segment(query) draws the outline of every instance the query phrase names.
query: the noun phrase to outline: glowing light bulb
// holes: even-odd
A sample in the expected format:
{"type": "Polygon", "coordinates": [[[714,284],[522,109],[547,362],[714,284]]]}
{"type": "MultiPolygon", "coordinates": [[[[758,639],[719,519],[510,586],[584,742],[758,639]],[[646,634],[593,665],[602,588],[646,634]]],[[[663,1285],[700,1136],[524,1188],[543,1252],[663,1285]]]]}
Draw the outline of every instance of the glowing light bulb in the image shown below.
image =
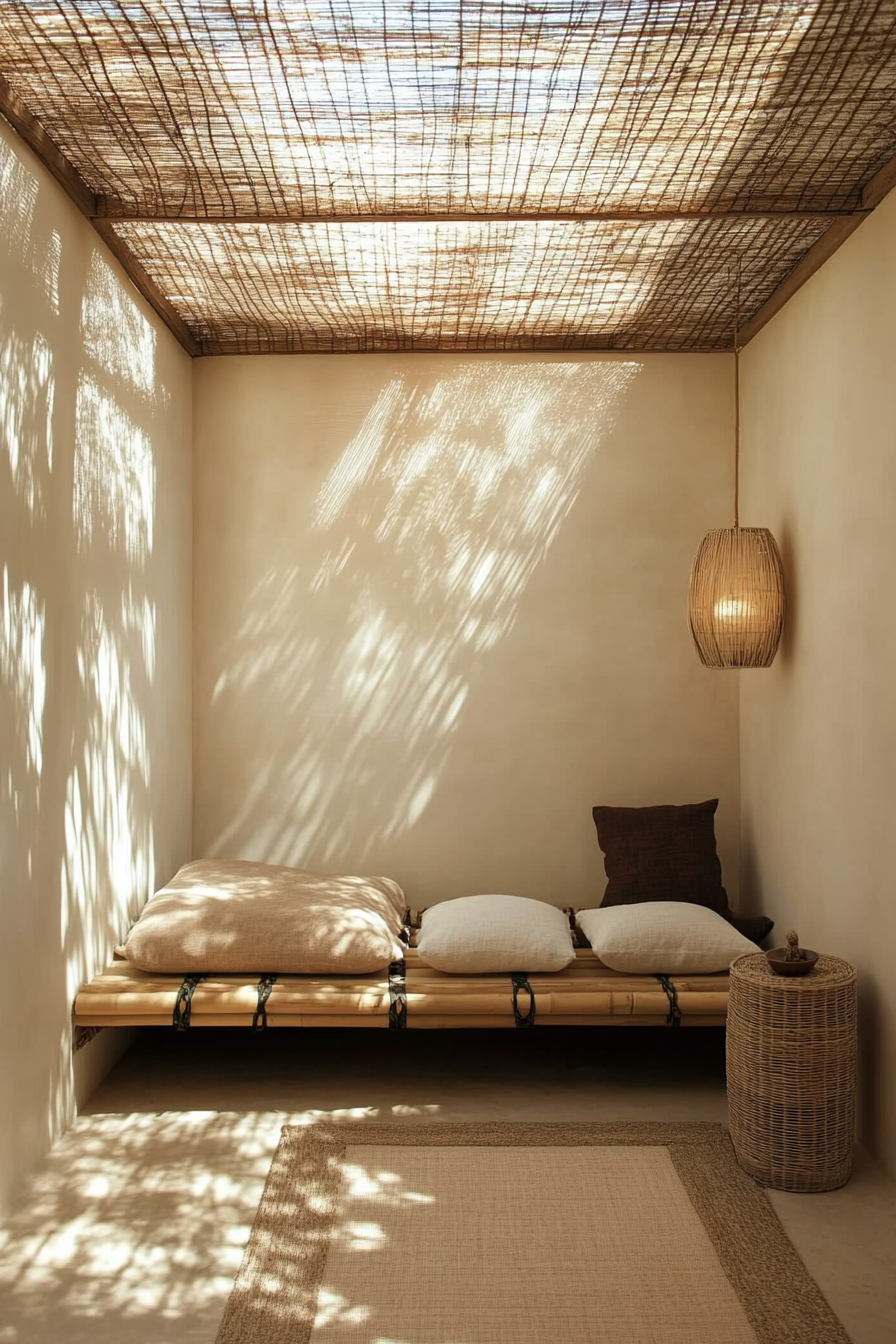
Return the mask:
{"type": "Polygon", "coordinates": [[[748,619],[753,613],[753,603],[744,597],[729,596],[720,600],[715,604],[714,613],[718,620],[726,622],[733,622],[748,619]]]}

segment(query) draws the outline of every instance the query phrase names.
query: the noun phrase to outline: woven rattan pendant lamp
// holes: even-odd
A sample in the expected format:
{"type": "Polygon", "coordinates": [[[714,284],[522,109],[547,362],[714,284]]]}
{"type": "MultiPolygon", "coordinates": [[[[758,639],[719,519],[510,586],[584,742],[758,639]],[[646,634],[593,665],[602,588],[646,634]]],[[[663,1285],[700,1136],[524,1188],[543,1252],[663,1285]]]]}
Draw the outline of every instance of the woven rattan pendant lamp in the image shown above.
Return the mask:
{"type": "Polygon", "coordinates": [[[773,534],[766,528],[740,528],[739,519],[739,281],[738,276],[738,314],[734,335],[735,375],[735,472],[734,527],[709,531],[702,540],[692,564],[688,598],[688,623],[701,663],[710,668],[749,668],[770,666],[776,654],[783,625],[785,606],[783,566],[773,534]]]}

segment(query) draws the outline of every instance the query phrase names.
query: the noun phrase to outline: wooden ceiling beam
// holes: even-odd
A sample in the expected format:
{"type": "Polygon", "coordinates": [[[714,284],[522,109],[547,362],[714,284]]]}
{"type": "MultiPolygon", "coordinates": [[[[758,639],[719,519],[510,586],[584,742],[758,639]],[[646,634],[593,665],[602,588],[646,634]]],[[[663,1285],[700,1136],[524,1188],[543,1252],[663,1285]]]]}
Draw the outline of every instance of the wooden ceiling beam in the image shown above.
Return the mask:
{"type": "Polygon", "coordinates": [[[793,296],[839,248],[849,235],[855,231],[866,217],[863,213],[834,222],[807,252],[768,299],[749,320],[744,323],[740,331],[740,346],[745,346],[785,305],[793,296]]]}
{"type": "Polygon", "coordinates": [[[26,106],[10,86],[6,79],[0,75],[0,112],[37,156],[82,213],[90,219],[98,212],[97,198],[26,106]]]}
{"type": "MultiPolygon", "coordinates": [[[[251,354],[294,354],[308,357],[363,354],[365,358],[376,356],[393,356],[407,354],[418,356],[442,356],[446,354],[517,354],[538,355],[544,353],[561,353],[569,355],[593,354],[616,355],[622,359],[644,355],[667,355],[700,354],[729,355],[733,353],[731,346],[721,347],[717,344],[697,343],[685,346],[659,347],[644,345],[621,346],[610,343],[585,345],[573,347],[559,343],[541,345],[523,350],[515,347],[464,350],[459,348],[413,347],[402,349],[312,349],[298,350],[291,344],[273,341],[262,350],[254,350],[251,354]]],[[[202,343],[199,356],[218,357],[242,357],[250,353],[243,346],[232,340],[212,338],[202,343]]]]}
{"type": "Polygon", "coordinates": [[[194,357],[200,353],[200,347],[182,319],[127,248],[99,216],[97,198],[62,152],[4,78],[0,74],[0,113],[34,153],[111,250],[140,294],[153,308],[186,351],[194,357]]]}
{"type": "Polygon", "coordinates": [[[178,312],[165,297],[127,246],[115,232],[111,224],[95,218],[92,225],[127,273],[131,281],[143,297],[148,302],[191,357],[195,357],[201,353],[200,343],[194,337],[178,312]]]}
{"type": "Polygon", "coordinates": [[[870,207],[856,210],[795,210],[714,208],[703,210],[639,210],[466,212],[462,211],[426,212],[395,212],[288,214],[242,213],[216,216],[194,213],[129,212],[119,209],[108,198],[98,197],[96,219],[113,224],[281,225],[288,224],[337,224],[541,222],[635,222],[692,221],[726,219],[816,220],[861,217],[870,212],[870,207]]]}
{"type": "Polygon", "coordinates": [[[741,328],[741,346],[746,345],[784,306],[811,277],[839,248],[861,223],[864,217],[873,210],[896,185],[896,158],[892,158],[866,184],[861,193],[862,210],[852,215],[834,221],[826,231],[808,251],[760,309],[741,328]]]}
{"type": "Polygon", "coordinates": [[[863,208],[873,210],[896,185],[896,156],[883,166],[868,182],[863,189],[861,195],[861,203],[863,208]]]}

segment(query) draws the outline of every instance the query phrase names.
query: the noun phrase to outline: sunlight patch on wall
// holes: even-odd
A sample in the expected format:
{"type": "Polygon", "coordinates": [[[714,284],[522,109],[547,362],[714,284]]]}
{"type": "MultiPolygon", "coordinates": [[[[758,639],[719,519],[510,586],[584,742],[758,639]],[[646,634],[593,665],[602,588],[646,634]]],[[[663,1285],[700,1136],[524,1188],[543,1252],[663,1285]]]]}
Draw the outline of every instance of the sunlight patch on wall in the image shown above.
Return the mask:
{"type": "Polygon", "coordinates": [[[172,760],[172,739],[183,740],[189,681],[180,651],[177,670],[157,677],[157,602],[181,631],[188,610],[182,568],[190,520],[177,502],[172,531],[178,558],[152,570],[158,490],[176,491],[185,478],[165,434],[183,440],[190,389],[187,367],[102,255],[99,242],[49,178],[29,172],[30,155],[8,127],[0,132],[0,841],[5,896],[0,931],[4,962],[3,1011],[29,1017],[27,1038],[11,1034],[2,1065],[18,1103],[0,1118],[0,1199],[6,1199],[23,1163],[31,1162],[74,1118],[70,1008],[74,991],[112,958],[112,950],[155,885],[156,853],[189,844],[182,814],[183,786],[179,784],[158,833],[154,827],[152,784],[158,785],[157,759],[172,760]],[[159,383],[159,365],[171,371],[182,402],[173,412],[170,395],[159,383]],[[173,466],[170,489],[157,478],[156,455],[173,466]],[[42,990],[32,992],[35,964],[42,990]]]}
{"type": "Polygon", "coordinates": [[[318,528],[325,529],[333,525],[346,506],[354,490],[363,485],[374,467],[386,436],[401,416],[402,406],[408,394],[404,378],[395,378],[382,392],[358,433],[340,460],[338,467],[330,475],[318,496],[315,507],[315,523],[318,528]]]}
{"type": "Polygon", "coordinates": [[[33,220],[38,191],[38,182],[34,175],[27,170],[10,145],[0,141],[0,216],[3,220],[3,245],[9,256],[29,265],[32,252],[33,220]]]}
{"type": "Polygon", "coordinates": [[[54,314],[59,314],[59,279],[61,263],[62,247],[61,237],[56,230],[52,230],[46,247],[43,253],[43,263],[37,273],[41,281],[44,292],[54,314]]]}
{"type": "MultiPolygon", "coordinates": [[[[11,588],[8,566],[4,566],[2,585],[2,623],[0,627],[0,679],[10,706],[9,715],[12,725],[12,739],[17,745],[16,760],[22,762],[35,790],[43,769],[43,725],[47,681],[44,657],[45,609],[31,585],[25,582],[18,592],[11,588]]],[[[13,778],[9,752],[6,756],[2,791],[18,799],[17,783],[13,778]]],[[[10,745],[10,737],[4,732],[3,742],[10,745]]]]}
{"type": "Polygon", "coordinates": [[[157,333],[102,255],[96,250],[91,257],[82,298],[81,321],[84,361],[76,392],[72,509],[76,548],[95,579],[84,591],[77,648],[80,701],[64,807],[65,848],[60,864],[60,931],[66,958],[67,990],[70,997],[107,959],[155,886],[155,853],[150,790],[151,772],[150,736],[146,715],[156,674],[156,608],[147,594],[145,572],[153,551],[157,487],[152,422],[167,396],[156,384],[157,333]]]}
{"type": "Polygon", "coordinates": [[[150,437],[122,408],[114,397],[106,393],[92,375],[82,373],[77,392],[73,503],[73,513],[79,549],[88,549],[96,538],[123,551],[130,560],[142,566],[152,552],[155,509],[155,465],[150,437]]]}
{"type": "MultiPolygon", "coordinates": [[[[0,599],[0,800],[0,853],[3,859],[2,892],[5,908],[0,950],[5,964],[4,1011],[16,1013],[20,1009],[8,977],[21,953],[17,945],[18,932],[31,918],[29,906],[42,869],[45,802],[48,786],[44,779],[46,750],[45,733],[47,690],[47,612],[39,592],[28,581],[15,581],[7,566],[3,565],[0,599]]],[[[2,1128],[28,1123],[11,1106],[2,1128]]]]}
{"type": "Polygon", "coordinates": [[[94,252],[88,273],[82,306],[82,334],[85,350],[108,375],[121,380],[145,396],[157,398],[156,375],[157,333],[123,285],[111,267],[98,252],[94,252]]]}
{"type": "Polygon", "coordinates": [[[82,610],[78,665],[87,724],[79,759],[74,765],[66,786],[65,819],[65,855],[61,868],[61,938],[67,953],[68,994],[71,998],[89,974],[108,957],[110,944],[125,932],[154,885],[154,844],[149,795],[151,766],[148,734],[142,707],[153,678],[155,662],[155,608],[145,596],[139,598],[131,588],[121,597],[119,610],[107,611],[97,592],[86,594],[82,610]],[[97,901],[98,893],[106,893],[103,903],[97,901]]]}
{"type": "Polygon", "coordinates": [[[61,237],[55,229],[44,242],[34,228],[35,209],[39,191],[39,182],[24,165],[11,146],[0,138],[0,219],[4,223],[0,235],[0,246],[11,261],[28,272],[55,314],[59,313],[59,278],[61,259],[61,237]]]}
{"type": "Polygon", "coordinates": [[[431,804],[481,662],[512,631],[530,579],[543,563],[579,493],[583,473],[614,422],[615,410],[642,366],[634,362],[600,361],[497,364],[462,363],[431,385],[403,374],[389,380],[318,492],[299,564],[262,576],[252,593],[214,692],[213,708],[221,723],[240,722],[252,763],[236,815],[215,839],[213,853],[252,853],[273,861],[332,866],[411,829],[431,804]]]}
{"type": "Polygon", "coordinates": [[[48,480],[53,464],[53,418],[55,399],[55,380],[52,351],[44,336],[37,332],[29,342],[14,331],[7,331],[0,342],[0,438],[3,452],[8,462],[14,490],[33,518],[45,518],[48,480]]]}

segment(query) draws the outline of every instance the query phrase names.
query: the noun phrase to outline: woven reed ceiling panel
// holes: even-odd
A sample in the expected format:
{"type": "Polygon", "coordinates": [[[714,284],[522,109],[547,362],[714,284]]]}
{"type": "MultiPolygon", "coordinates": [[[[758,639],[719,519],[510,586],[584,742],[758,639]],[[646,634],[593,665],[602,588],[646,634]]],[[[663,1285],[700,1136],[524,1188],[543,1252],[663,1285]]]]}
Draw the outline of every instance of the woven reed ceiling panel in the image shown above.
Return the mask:
{"type": "Polygon", "coordinates": [[[543,0],[533,4],[452,0],[1,0],[0,71],[97,198],[97,208],[208,352],[286,350],[606,348],[711,349],[730,347],[738,272],[744,318],[758,309],[838,213],[857,209],[863,185],[896,153],[896,0],[543,0]]]}

